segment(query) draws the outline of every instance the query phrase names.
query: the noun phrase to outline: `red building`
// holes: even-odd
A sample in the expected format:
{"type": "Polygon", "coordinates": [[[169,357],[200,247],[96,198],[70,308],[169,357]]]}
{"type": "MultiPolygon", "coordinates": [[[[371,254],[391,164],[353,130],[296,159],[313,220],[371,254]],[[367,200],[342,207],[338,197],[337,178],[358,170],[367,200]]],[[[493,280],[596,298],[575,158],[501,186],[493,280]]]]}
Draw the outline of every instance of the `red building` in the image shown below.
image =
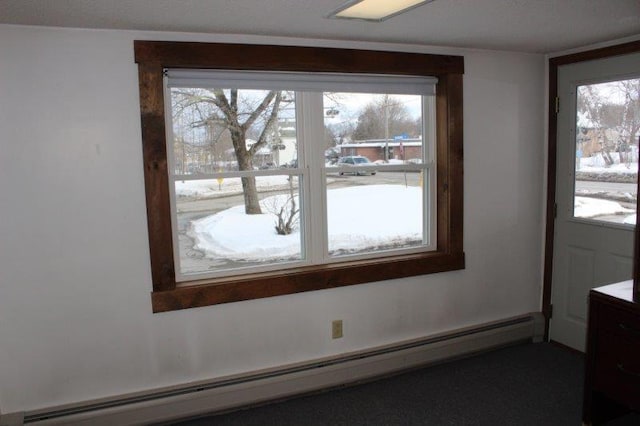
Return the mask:
{"type": "Polygon", "coordinates": [[[409,138],[407,139],[391,140],[377,139],[357,141],[350,143],[339,145],[341,156],[348,156],[357,155],[366,157],[372,162],[385,160],[385,149],[389,150],[388,158],[391,159],[405,161],[422,159],[422,138],[409,138]]]}

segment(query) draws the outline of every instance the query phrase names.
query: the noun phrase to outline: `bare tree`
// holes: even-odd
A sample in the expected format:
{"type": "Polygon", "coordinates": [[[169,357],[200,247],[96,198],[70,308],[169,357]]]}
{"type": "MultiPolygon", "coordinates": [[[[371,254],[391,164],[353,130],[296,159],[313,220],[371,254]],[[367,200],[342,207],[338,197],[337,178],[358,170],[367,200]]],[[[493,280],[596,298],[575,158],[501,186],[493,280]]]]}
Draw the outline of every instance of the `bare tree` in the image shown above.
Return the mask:
{"type": "Polygon", "coordinates": [[[267,210],[277,217],[275,225],[275,229],[278,235],[288,235],[292,233],[297,226],[299,221],[299,208],[296,202],[296,196],[294,193],[293,177],[289,177],[289,193],[286,195],[275,196],[271,198],[271,202],[266,205],[267,210]]]}
{"type": "MultiPolygon", "coordinates": [[[[270,129],[276,121],[278,116],[278,110],[282,97],[282,91],[270,91],[253,111],[249,112],[248,116],[243,122],[240,116],[238,106],[238,89],[230,89],[230,98],[227,97],[222,89],[213,89],[214,96],[213,102],[223,113],[228,127],[238,163],[239,170],[253,170],[253,159],[258,150],[267,144],[267,136],[270,129]],[[247,132],[255,122],[271,105],[271,110],[268,114],[266,122],[255,144],[247,148],[246,139],[247,132]]],[[[257,190],[255,177],[241,177],[245,204],[245,213],[250,214],[262,214],[261,210],[257,190]]]]}
{"type": "MultiPolygon", "coordinates": [[[[194,121],[192,125],[208,125],[213,122],[217,123],[229,132],[230,137],[239,171],[253,170],[253,162],[259,150],[267,145],[270,132],[277,121],[280,108],[283,101],[283,91],[270,91],[262,93],[259,97],[242,97],[238,89],[227,89],[213,88],[211,89],[184,89],[174,90],[174,104],[178,106],[173,111],[179,113],[184,110],[197,111],[201,117],[199,121],[194,121]],[[247,147],[247,138],[250,133],[256,135],[256,142],[247,147]]],[[[250,214],[261,214],[261,212],[255,176],[241,177],[245,206],[245,213],[250,214]]]]}
{"type": "Polygon", "coordinates": [[[615,164],[615,159],[612,153],[616,151],[619,153],[619,162],[625,162],[629,147],[636,143],[636,137],[640,129],[640,79],[632,79],[609,83],[580,86],[578,90],[577,105],[578,114],[587,118],[591,129],[600,142],[602,157],[607,165],[615,164]]]}
{"type": "Polygon", "coordinates": [[[368,104],[360,111],[356,127],[353,133],[353,139],[357,140],[374,139],[382,139],[391,136],[405,133],[414,138],[420,134],[419,126],[416,126],[416,122],[410,115],[404,104],[390,96],[385,95],[368,104]]]}

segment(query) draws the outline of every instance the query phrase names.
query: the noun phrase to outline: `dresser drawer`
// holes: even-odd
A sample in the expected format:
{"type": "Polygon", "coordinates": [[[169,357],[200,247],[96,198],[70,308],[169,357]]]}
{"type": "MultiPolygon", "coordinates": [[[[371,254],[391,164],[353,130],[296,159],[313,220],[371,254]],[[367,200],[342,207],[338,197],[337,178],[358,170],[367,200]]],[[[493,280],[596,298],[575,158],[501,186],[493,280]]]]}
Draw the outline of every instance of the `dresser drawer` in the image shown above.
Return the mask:
{"type": "Polygon", "coordinates": [[[603,424],[632,410],[640,411],[640,301],[633,299],[633,281],[625,281],[591,290],[589,297],[589,314],[583,411],[583,424],[603,424]]]}
{"type": "Polygon", "coordinates": [[[596,363],[595,367],[593,388],[633,409],[640,409],[640,338],[633,336],[629,337],[626,330],[620,330],[616,323],[615,333],[607,329],[598,329],[598,343],[595,355],[596,363]]]}
{"type": "Polygon", "coordinates": [[[611,332],[624,338],[640,341],[640,319],[637,314],[602,303],[598,303],[598,322],[597,326],[598,332],[602,331],[611,332]]]}

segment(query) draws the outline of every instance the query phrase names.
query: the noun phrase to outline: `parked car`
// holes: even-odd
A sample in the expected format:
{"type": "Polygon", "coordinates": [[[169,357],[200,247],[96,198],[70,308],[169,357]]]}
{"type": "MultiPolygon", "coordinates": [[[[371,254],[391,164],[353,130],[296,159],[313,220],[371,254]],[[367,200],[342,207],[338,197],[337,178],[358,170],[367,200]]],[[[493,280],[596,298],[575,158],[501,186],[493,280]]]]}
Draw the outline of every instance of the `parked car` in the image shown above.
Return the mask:
{"type": "Polygon", "coordinates": [[[296,159],[292,159],[291,161],[284,163],[280,165],[280,168],[298,168],[298,162],[297,157],[296,159]]]}
{"type": "Polygon", "coordinates": [[[275,164],[272,162],[266,162],[262,164],[257,168],[260,170],[265,170],[275,168],[275,164]]]}
{"type": "Polygon", "coordinates": [[[355,170],[354,172],[341,172],[338,174],[342,175],[346,173],[357,175],[376,175],[377,170],[373,168],[374,164],[367,158],[363,156],[346,156],[344,157],[340,157],[338,161],[337,166],[354,166],[367,168],[366,170],[364,169],[355,170]]]}

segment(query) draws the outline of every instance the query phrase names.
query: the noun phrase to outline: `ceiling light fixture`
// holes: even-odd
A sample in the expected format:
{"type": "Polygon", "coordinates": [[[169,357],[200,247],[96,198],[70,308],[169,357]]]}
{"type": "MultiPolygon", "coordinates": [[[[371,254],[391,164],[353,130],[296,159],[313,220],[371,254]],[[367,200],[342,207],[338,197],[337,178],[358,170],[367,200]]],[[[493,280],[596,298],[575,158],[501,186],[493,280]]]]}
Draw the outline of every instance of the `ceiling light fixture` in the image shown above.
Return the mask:
{"type": "Polygon", "coordinates": [[[398,0],[394,1],[384,0],[351,0],[329,14],[327,17],[332,18],[355,19],[368,21],[381,22],[399,14],[435,0],[398,0]]]}

